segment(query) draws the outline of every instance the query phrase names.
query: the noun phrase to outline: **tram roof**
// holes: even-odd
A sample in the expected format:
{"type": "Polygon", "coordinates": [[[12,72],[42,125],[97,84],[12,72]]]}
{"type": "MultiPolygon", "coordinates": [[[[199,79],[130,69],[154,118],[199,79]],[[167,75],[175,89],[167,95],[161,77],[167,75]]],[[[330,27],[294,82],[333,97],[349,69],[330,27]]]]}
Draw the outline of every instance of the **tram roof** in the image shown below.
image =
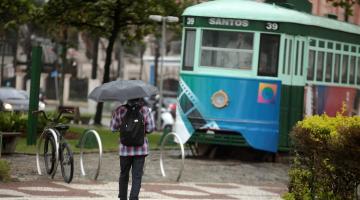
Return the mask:
{"type": "Polygon", "coordinates": [[[263,3],[252,0],[214,0],[189,7],[184,11],[183,16],[213,17],[226,18],[233,18],[253,20],[264,21],[283,22],[300,24],[320,27],[356,34],[360,34],[360,26],[355,25],[324,17],[316,16],[294,10],[281,7],[274,4],[263,3]]]}

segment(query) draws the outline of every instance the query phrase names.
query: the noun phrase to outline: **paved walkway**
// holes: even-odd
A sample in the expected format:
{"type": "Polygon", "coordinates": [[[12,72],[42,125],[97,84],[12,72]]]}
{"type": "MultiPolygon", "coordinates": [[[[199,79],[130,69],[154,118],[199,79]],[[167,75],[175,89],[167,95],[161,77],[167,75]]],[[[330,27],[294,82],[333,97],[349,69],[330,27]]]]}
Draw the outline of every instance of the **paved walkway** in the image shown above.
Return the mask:
{"type": "MultiPolygon", "coordinates": [[[[242,199],[271,200],[280,199],[280,195],[287,191],[285,186],[268,185],[258,186],[253,186],[230,183],[155,183],[145,182],[142,186],[140,195],[140,199],[167,199],[171,200],[182,199],[215,199],[219,200],[224,199],[242,199]]],[[[70,199],[91,199],[95,200],[110,199],[116,199],[117,196],[118,182],[97,182],[84,180],[80,182],[74,182],[69,184],[44,178],[43,180],[5,183],[0,183],[0,200],[5,199],[34,199],[38,200],[47,199],[70,199]]]]}

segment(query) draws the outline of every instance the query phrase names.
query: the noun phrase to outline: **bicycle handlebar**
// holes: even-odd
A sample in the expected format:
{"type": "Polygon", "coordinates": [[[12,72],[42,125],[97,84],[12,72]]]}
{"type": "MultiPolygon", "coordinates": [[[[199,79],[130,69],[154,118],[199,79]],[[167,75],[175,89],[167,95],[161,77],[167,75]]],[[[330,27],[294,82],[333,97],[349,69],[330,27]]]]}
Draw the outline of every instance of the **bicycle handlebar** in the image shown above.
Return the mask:
{"type": "Polygon", "coordinates": [[[63,113],[69,113],[71,114],[75,112],[71,109],[64,109],[62,110],[61,110],[56,118],[50,119],[43,110],[40,110],[32,111],[32,114],[37,114],[41,113],[45,119],[46,120],[51,122],[56,123],[58,122],[60,118],[63,113]]]}

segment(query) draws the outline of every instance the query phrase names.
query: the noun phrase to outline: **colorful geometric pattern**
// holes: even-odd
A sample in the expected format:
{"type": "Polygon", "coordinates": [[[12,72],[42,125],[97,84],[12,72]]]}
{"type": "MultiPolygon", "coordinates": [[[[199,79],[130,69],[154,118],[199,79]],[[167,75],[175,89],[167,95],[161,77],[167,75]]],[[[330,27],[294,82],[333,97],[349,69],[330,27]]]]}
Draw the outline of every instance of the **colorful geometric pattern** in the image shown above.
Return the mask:
{"type": "Polygon", "coordinates": [[[259,86],[258,93],[258,97],[257,101],[258,103],[271,104],[275,102],[277,93],[277,86],[276,84],[262,83],[260,81],[259,86]]]}

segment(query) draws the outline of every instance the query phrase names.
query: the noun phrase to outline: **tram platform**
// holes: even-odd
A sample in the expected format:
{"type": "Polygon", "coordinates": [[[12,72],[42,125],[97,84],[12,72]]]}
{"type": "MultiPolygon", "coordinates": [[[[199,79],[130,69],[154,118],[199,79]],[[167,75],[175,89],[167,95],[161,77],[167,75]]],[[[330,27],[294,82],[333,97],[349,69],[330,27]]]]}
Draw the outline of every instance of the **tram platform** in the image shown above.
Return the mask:
{"type": "MultiPolygon", "coordinates": [[[[171,200],[182,199],[240,199],[262,199],[266,200],[273,199],[281,199],[281,195],[286,191],[286,187],[282,185],[244,185],[232,183],[163,183],[145,182],[142,186],[139,198],[151,200],[156,199],[167,199],[171,200]]],[[[118,182],[102,182],[84,181],[67,184],[63,182],[46,179],[44,180],[4,183],[0,183],[0,199],[18,200],[29,199],[43,200],[48,199],[64,199],[68,200],[73,199],[82,200],[89,199],[93,200],[112,199],[116,199],[117,196],[118,182]]]]}

